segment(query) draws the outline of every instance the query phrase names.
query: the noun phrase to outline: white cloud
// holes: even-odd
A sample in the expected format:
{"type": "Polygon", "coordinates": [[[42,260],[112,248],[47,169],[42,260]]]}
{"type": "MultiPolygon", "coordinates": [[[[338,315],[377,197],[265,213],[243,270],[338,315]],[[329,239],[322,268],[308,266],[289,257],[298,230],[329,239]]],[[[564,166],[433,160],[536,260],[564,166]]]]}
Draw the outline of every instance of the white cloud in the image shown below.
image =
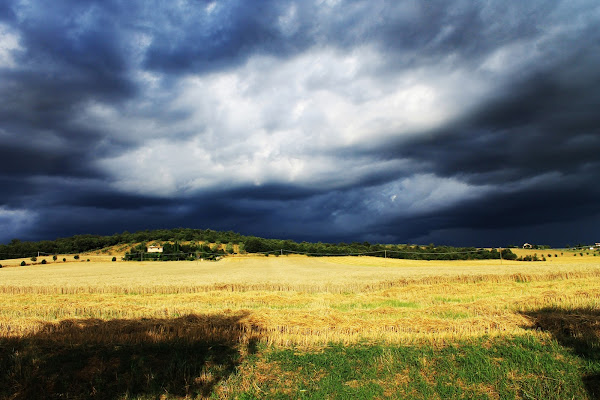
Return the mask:
{"type": "Polygon", "coordinates": [[[381,190],[385,193],[393,193],[395,206],[403,213],[412,214],[417,214],[435,210],[451,206],[465,200],[469,200],[480,197],[494,189],[494,187],[486,185],[472,185],[461,181],[456,178],[444,178],[436,176],[432,174],[418,174],[387,185],[381,190]]]}
{"type": "Polygon", "coordinates": [[[312,186],[330,189],[340,188],[356,182],[363,177],[393,168],[397,170],[406,168],[405,163],[400,161],[377,161],[366,157],[358,158],[337,158],[324,154],[302,155],[287,154],[278,143],[270,141],[269,135],[254,136],[229,148],[225,144],[222,152],[217,148],[208,148],[201,138],[197,137],[182,141],[170,141],[166,139],[153,140],[131,152],[127,152],[116,157],[105,159],[99,162],[100,167],[114,175],[114,185],[122,191],[164,196],[173,196],[189,194],[205,189],[214,190],[233,188],[237,186],[273,184],[293,184],[299,186],[312,186]]]}
{"type": "MultiPolygon", "coordinates": [[[[408,217],[416,217],[454,206],[465,200],[475,200],[483,197],[498,189],[492,186],[484,185],[471,185],[454,178],[445,178],[436,176],[432,174],[415,174],[415,175],[380,185],[345,191],[344,200],[331,213],[328,223],[339,231],[360,232],[369,232],[379,225],[388,225],[392,220],[408,217]]],[[[376,240],[386,240],[383,236],[376,240]]],[[[399,226],[400,231],[404,228],[399,226]]]]}
{"type": "Polygon", "coordinates": [[[218,4],[214,1],[209,3],[208,3],[205,8],[206,13],[209,14],[213,13],[217,5],[218,4]]]}
{"type": "Polygon", "coordinates": [[[141,104],[135,103],[121,108],[90,102],[78,123],[102,127],[116,138],[137,143],[135,148],[119,156],[98,161],[99,166],[111,173],[117,186],[126,191],[146,191],[160,195],[175,195],[196,190],[217,188],[222,186],[275,183],[313,184],[336,188],[390,167],[399,168],[403,162],[362,158],[342,159],[334,154],[340,149],[367,147],[393,138],[410,135],[438,126],[457,116],[483,93],[485,85],[461,70],[444,76],[438,66],[378,75],[384,68],[383,56],[370,47],[360,47],[346,54],[329,48],[314,50],[286,60],[262,56],[253,57],[237,69],[200,76],[190,75],[181,79],[170,94],[141,104]],[[183,117],[177,120],[169,117],[178,113],[183,117]],[[158,107],[154,114],[149,111],[158,107]]]}
{"type": "Polygon", "coordinates": [[[232,70],[204,75],[188,75],[182,78],[165,94],[149,86],[146,102],[133,102],[120,108],[99,103],[88,103],[77,123],[86,126],[100,126],[116,139],[136,144],[133,149],[119,156],[100,160],[97,164],[113,176],[114,184],[125,191],[144,192],[173,196],[181,193],[224,186],[275,183],[314,184],[324,188],[337,188],[388,168],[402,168],[403,162],[362,158],[342,159],[336,155],[338,151],[350,148],[364,148],[403,136],[407,137],[440,126],[464,112],[486,94],[490,85],[460,68],[450,71],[443,65],[389,72],[382,55],[372,47],[362,46],[348,52],[327,48],[314,49],[289,59],[261,56],[251,57],[246,64],[232,70]]]}
{"type": "Polygon", "coordinates": [[[485,58],[482,64],[481,68],[495,74],[517,74],[534,61],[536,61],[540,55],[538,49],[538,39],[511,43],[497,49],[485,58]]]}
{"type": "Polygon", "coordinates": [[[483,196],[496,189],[489,185],[474,185],[463,182],[455,178],[449,178],[439,177],[433,174],[416,174],[411,176],[377,186],[364,189],[357,198],[361,199],[365,213],[380,218],[386,218],[402,216],[423,214],[440,209],[447,208],[466,200],[472,200],[483,196]]]}
{"type": "Polygon", "coordinates": [[[20,40],[18,34],[14,33],[10,28],[3,24],[0,24],[0,68],[12,68],[16,67],[15,58],[14,60],[13,52],[22,49],[20,44],[20,40]]]}

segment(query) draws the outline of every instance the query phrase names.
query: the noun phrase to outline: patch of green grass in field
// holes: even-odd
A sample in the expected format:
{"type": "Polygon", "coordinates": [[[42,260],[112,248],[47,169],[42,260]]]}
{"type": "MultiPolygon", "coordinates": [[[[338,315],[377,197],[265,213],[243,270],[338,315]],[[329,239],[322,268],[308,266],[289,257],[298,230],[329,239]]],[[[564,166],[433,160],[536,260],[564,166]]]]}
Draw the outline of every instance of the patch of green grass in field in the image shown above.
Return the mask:
{"type": "Polygon", "coordinates": [[[586,376],[597,376],[600,372],[600,361],[583,360],[562,346],[554,339],[541,340],[533,335],[502,339],[483,339],[461,342],[438,348],[426,345],[418,345],[396,347],[375,345],[361,345],[348,347],[333,345],[319,351],[302,352],[292,349],[283,350],[269,349],[264,354],[264,360],[272,369],[272,377],[267,370],[262,372],[261,385],[246,391],[236,393],[240,399],[369,399],[373,398],[442,399],[466,398],[473,399],[595,399],[596,394],[589,392],[586,376]]]}
{"type": "Polygon", "coordinates": [[[432,299],[436,302],[443,303],[470,303],[475,301],[478,299],[474,296],[470,296],[462,298],[456,297],[452,297],[436,296],[432,299]]]}
{"type": "Polygon", "coordinates": [[[232,307],[230,308],[238,307],[242,309],[260,310],[261,309],[284,310],[300,310],[308,308],[310,305],[310,303],[286,304],[271,304],[251,302],[244,302],[246,303],[235,304],[237,303],[225,304],[224,307],[232,307]]]}
{"type": "Polygon", "coordinates": [[[349,311],[357,309],[365,309],[370,310],[372,309],[388,307],[393,308],[417,308],[421,307],[419,303],[404,301],[396,300],[389,300],[370,302],[355,302],[332,304],[329,306],[332,308],[341,311],[349,311]]]}
{"type": "Polygon", "coordinates": [[[443,319],[453,319],[451,320],[463,319],[471,317],[472,315],[466,312],[464,312],[445,310],[447,311],[442,311],[432,314],[436,317],[443,319]]]}

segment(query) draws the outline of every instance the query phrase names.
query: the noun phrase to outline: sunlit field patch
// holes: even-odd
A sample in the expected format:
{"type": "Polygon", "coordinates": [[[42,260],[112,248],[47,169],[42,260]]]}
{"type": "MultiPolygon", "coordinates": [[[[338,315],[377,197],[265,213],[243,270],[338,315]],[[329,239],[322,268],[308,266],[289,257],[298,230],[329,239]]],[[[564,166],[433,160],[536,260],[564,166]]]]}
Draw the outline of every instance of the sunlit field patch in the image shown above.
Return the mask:
{"type": "Polygon", "coordinates": [[[558,258],[550,262],[525,263],[494,260],[470,261],[423,261],[357,257],[314,258],[299,256],[276,257],[230,257],[217,262],[202,261],[158,262],[71,262],[0,269],[0,335],[11,336],[34,332],[43,325],[67,319],[96,318],[103,320],[147,318],[178,318],[189,314],[212,315],[245,313],[239,322],[249,334],[258,334],[267,343],[282,345],[316,345],[330,342],[355,343],[362,340],[382,340],[394,343],[424,339],[431,340],[488,335],[519,334],[531,329],[532,323],[523,313],[529,310],[550,307],[568,309],[586,307],[591,308],[600,306],[600,267],[593,257],[581,257],[576,264],[568,257],[558,258]]]}

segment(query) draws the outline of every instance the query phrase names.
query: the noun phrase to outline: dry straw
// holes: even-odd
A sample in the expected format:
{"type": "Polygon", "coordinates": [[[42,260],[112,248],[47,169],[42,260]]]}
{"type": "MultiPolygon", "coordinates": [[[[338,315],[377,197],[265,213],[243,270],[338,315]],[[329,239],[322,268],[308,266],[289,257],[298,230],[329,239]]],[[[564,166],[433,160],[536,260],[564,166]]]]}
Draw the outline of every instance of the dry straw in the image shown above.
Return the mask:
{"type": "Polygon", "coordinates": [[[117,262],[61,263],[0,270],[0,336],[59,341],[129,343],[175,340],[197,341],[225,339],[241,343],[258,340],[277,345],[318,346],[329,342],[354,343],[361,341],[382,341],[396,343],[420,341],[442,342],[457,338],[490,335],[522,334],[535,328],[532,311],[551,308],[573,310],[600,308],[600,268],[590,256],[577,261],[528,263],[484,261],[423,262],[365,257],[314,258],[291,256],[202,262],[117,262]]]}

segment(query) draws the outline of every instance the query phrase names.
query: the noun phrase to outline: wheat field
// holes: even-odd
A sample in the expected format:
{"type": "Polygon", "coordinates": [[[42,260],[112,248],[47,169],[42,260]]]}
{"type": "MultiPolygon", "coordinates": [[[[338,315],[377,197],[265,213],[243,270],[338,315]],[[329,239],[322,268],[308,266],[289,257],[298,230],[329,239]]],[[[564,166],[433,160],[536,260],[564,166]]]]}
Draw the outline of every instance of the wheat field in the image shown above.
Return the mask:
{"type": "Polygon", "coordinates": [[[216,261],[147,262],[73,261],[0,269],[0,337],[42,336],[64,341],[73,340],[123,342],[145,341],[217,339],[224,335],[234,336],[236,341],[258,340],[280,346],[319,346],[330,342],[351,343],[375,341],[394,343],[426,341],[442,343],[446,340],[469,337],[523,334],[535,330],[535,323],[527,316],[530,311],[549,308],[572,309],[600,309],[600,266],[596,257],[557,257],[544,262],[523,262],[498,260],[456,261],[422,261],[359,257],[312,258],[303,256],[262,257],[238,256],[216,261]],[[156,321],[156,323],[139,325],[138,321],[156,321]]]}

